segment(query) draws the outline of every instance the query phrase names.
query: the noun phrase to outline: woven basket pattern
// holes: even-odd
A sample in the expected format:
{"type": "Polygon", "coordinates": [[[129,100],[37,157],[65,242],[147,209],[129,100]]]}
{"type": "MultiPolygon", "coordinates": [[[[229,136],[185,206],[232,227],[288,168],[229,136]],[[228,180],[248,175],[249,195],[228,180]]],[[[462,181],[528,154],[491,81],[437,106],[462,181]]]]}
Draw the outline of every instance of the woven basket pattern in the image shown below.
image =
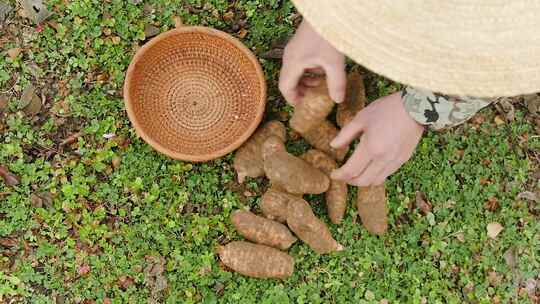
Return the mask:
{"type": "Polygon", "coordinates": [[[204,161],[220,157],[239,147],[253,132],[261,121],[265,106],[266,92],[265,80],[258,62],[252,54],[235,39],[219,31],[203,28],[185,28],[160,35],[140,50],[130,67],[126,81],[128,113],[138,133],[150,144],[159,151],[173,158],[191,161],[204,161]]]}

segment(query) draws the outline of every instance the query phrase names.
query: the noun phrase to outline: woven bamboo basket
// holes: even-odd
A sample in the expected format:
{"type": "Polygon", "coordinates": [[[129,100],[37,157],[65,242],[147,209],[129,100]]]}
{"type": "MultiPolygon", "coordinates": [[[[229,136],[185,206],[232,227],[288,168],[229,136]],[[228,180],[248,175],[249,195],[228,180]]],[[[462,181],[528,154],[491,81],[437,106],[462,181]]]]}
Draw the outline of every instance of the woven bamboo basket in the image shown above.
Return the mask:
{"type": "Polygon", "coordinates": [[[223,156],[235,150],[249,138],[261,122],[266,104],[266,84],[264,74],[258,61],[248,48],[235,38],[221,31],[204,27],[183,27],[160,34],[145,45],[136,53],[128,69],[124,86],[124,98],[128,116],[139,136],[156,150],[174,159],[195,162],[209,161],[223,156]]]}

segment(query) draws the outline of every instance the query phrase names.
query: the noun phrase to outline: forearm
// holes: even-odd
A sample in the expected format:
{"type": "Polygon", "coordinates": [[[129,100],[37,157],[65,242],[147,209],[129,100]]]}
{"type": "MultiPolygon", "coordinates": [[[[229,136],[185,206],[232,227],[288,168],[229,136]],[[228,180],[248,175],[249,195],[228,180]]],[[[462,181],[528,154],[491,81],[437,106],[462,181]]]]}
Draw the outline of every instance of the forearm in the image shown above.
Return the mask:
{"type": "Polygon", "coordinates": [[[410,87],[406,87],[402,92],[402,97],[406,110],[412,118],[416,120],[419,124],[425,125],[434,130],[439,130],[456,126],[462,124],[472,117],[479,111],[493,102],[493,100],[469,97],[460,97],[444,95],[418,89],[410,87]]]}

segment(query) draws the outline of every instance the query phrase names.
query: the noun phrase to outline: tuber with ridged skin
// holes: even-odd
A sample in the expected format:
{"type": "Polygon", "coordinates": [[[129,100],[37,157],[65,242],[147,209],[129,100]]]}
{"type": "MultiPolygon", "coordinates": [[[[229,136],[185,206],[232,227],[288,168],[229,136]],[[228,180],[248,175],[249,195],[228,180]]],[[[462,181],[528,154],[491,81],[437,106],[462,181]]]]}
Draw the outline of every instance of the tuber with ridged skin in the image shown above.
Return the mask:
{"type": "Polygon", "coordinates": [[[239,233],[248,240],[260,244],[265,245],[283,250],[287,250],[291,245],[297,241],[297,238],[293,236],[289,229],[284,225],[278,222],[256,215],[251,212],[243,210],[236,210],[231,215],[231,221],[239,233]]]}
{"type": "Polygon", "coordinates": [[[290,229],[294,232],[296,236],[308,245],[314,251],[319,254],[324,254],[343,250],[343,246],[338,243],[332,236],[331,233],[325,223],[315,216],[309,204],[303,199],[300,198],[289,202],[288,207],[287,223],[290,229]]]}
{"type": "Polygon", "coordinates": [[[241,241],[234,241],[226,245],[218,247],[217,251],[220,258],[224,265],[243,275],[256,278],[276,278],[283,279],[291,276],[294,270],[294,259],[286,253],[274,248],[268,246],[241,241]]]}
{"type": "MultiPolygon", "coordinates": [[[[331,180],[329,189],[325,192],[325,198],[329,219],[335,224],[339,224],[343,218],[346,210],[347,202],[348,187],[345,182],[336,180],[331,180]]],[[[336,162],[326,154],[313,148],[302,155],[301,158],[305,160],[328,175],[330,175],[333,170],[337,169],[338,166],[336,162]]]]}
{"type": "Polygon", "coordinates": [[[239,183],[243,183],[246,177],[256,178],[264,175],[264,169],[262,155],[262,147],[265,140],[271,136],[277,136],[282,142],[286,142],[286,128],[280,121],[270,121],[258,130],[255,133],[241,148],[239,148],[235,155],[234,162],[234,167],[237,173],[239,183]]]}
{"type": "Polygon", "coordinates": [[[335,149],[330,146],[331,141],[338,135],[339,131],[331,122],[327,120],[323,120],[318,126],[307,132],[301,135],[309,144],[319,150],[320,150],[329,155],[334,159],[341,162],[345,157],[348,151],[349,147],[347,146],[339,149],[335,149]]]}
{"type": "Polygon", "coordinates": [[[284,223],[286,222],[287,214],[287,205],[290,200],[299,197],[293,195],[286,192],[282,188],[275,186],[271,186],[263,196],[262,195],[260,206],[262,212],[265,217],[269,219],[284,223]]]}
{"type": "Polygon", "coordinates": [[[387,207],[387,203],[385,185],[366,187],[358,187],[357,204],[357,210],[363,225],[370,233],[377,235],[382,235],[388,230],[387,207]]]}
{"type": "Polygon", "coordinates": [[[345,100],[337,106],[336,119],[337,124],[341,129],[352,120],[356,115],[360,111],[365,107],[367,100],[365,92],[365,88],[362,76],[357,71],[349,73],[347,77],[347,86],[345,100]]]}
{"type": "Polygon", "coordinates": [[[331,112],[335,105],[335,103],[329,95],[327,83],[322,79],[318,85],[314,87],[306,88],[302,101],[296,106],[292,117],[290,123],[291,128],[301,134],[304,134],[318,126],[331,112]]]}
{"type": "Polygon", "coordinates": [[[305,161],[287,152],[284,143],[278,137],[272,136],[265,141],[263,148],[264,170],[271,183],[282,188],[287,192],[293,194],[319,194],[328,190],[330,182],[328,176],[305,161]]]}

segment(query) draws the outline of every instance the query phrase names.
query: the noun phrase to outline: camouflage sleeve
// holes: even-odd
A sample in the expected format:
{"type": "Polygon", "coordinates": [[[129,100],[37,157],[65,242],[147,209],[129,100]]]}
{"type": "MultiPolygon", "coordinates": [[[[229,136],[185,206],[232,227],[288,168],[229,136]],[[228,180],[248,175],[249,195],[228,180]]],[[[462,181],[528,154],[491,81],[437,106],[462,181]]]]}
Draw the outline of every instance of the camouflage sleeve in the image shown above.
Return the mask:
{"type": "Polygon", "coordinates": [[[406,110],[411,117],[421,124],[426,125],[435,130],[439,130],[456,126],[461,124],[471,118],[480,110],[490,104],[494,100],[470,97],[461,97],[445,95],[422,90],[410,87],[406,87],[402,92],[402,97],[406,110]]]}

